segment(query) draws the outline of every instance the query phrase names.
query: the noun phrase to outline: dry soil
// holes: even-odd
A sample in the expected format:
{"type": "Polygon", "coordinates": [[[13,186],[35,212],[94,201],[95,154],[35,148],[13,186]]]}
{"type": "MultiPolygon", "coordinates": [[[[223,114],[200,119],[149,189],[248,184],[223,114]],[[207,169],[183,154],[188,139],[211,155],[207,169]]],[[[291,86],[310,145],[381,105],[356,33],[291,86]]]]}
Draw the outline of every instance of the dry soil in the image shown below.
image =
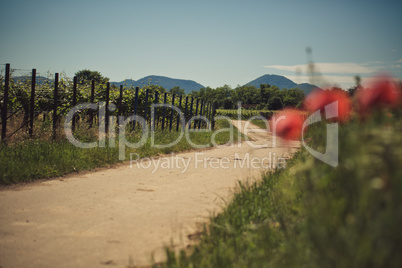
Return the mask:
{"type": "Polygon", "coordinates": [[[152,256],[156,262],[164,260],[164,247],[184,248],[192,243],[201,223],[206,223],[211,215],[217,213],[229,202],[238,181],[251,181],[260,178],[262,173],[275,166],[284,167],[285,161],[300,147],[298,142],[288,143],[274,137],[267,132],[251,124],[246,127],[245,121],[233,121],[234,125],[250,137],[253,141],[216,147],[212,149],[194,151],[129,162],[113,168],[78,174],[0,190],[0,267],[103,267],[107,266],[120,267],[148,265],[152,262],[152,256]]]}

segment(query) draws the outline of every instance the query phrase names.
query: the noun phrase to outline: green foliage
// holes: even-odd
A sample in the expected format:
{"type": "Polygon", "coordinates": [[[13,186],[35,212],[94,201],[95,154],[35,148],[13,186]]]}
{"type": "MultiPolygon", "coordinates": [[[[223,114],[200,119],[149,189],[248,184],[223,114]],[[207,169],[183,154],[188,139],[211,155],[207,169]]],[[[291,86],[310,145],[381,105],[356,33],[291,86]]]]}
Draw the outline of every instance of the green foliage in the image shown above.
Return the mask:
{"type": "MultiPolygon", "coordinates": [[[[377,114],[364,122],[356,121],[340,126],[339,139],[339,166],[334,168],[311,156],[305,149],[301,149],[288,164],[288,168],[267,174],[261,182],[248,185],[241,184],[232,201],[224,211],[212,219],[209,225],[205,226],[199,244],[193,247],[191,253],[187,254],[183,251],[178,257],[169,251],[168,262],[154,267],[325,267],[400,267],[402,263],[402,255],[398,253],[402,247],[402,233],[400,226],[402,219],[402,171],[399,167],[402,162],[402,110],[393,113],[377,114]]],[[[321,152],[325,152],[326,123],[312,124],[306,137],[311,147],[321,152]]]]}
{"type": "MultiPolygon", "coordinates": [[[[0,185],[3,185],[59,176],[84,170],[90,170],[97,167],[107,166],[119,162],[119,154],[118,141],[115,147],[109,147],[108,143],[104,148],[99,147],[88,149],[84,149],[76,147],[64,139],[56,142],[45,140],[27,140],[12,147],[0,145],[0,185]]],[[[193,148],[184,137],[175,145],[168,148],[158,149],[151,147],[151,138],[149,137],[145,145],[139,148],[135,149],[126,148],[126,159],[129,159],[130,153],[136,152],[141,157],[147,157],[162,154],[191,150],[193,148]]],[[[159,128],[155,133],[155,144],[168,144],[175,140],[179,137],[180,133],[175,131],[161,131],[159,128]]],[[[196,144],[212,146],[211,141],[212,132],[191,132],[189,135],[192,142],[196,144]]],[[[86,127],[77,130],[75,136],[80,140],[84,142],[96,141],[98,137],[90,135],[86,127]]],[[[222,132],[215,136],[216,144],[223,144],[229,142],[230,137],[228,132],[222,132]]],[[[127,135],[128,141],[134,143],[139,141],[141,137],[141,131],[135,131],[127,135]]],[[[224,128],[228,128],[230,123],[226,120],[219,120],[216,125],[217,129],[224,128]]],[[[234,135],[235,142],[238,137],[237,131],[234,135]]]]}
{"type": "MultiPolygon", "coordinates": [[[[91,102],[91,86],[90,79],[95,78],[95,82],[94,103],[105,101],[106,93],[106,82],[108,79],[101,76],[99,72],[95,72],[87,70],[84,70],[76,73],[82,78],[78,78],[82,83],[78,84],[77,89],[77,103],[86,103],[91,102]]],[[[31,77],[19,77],[18,80],[10,79],[10,84],[8,110],[12,111],[19,110],[23,112],[24,121],[22,124],[28,120],[29,116],[29,107],[31,91],[31,77]]],[[[40,84],[36,84],[35,105],[35,116],[43,113],[52,115],[54,103],[54,75],[49,73],[47,79],[43,79],[40,84]]],[[[61,118],[67,114],[72,107],[73,91],[73,81],[63,73],[59,74],[58,93],[58,114],[61,118]]],[[[159,94],[159,103],[163,103],[163,94],[167,90],[159,85],[148,84],[139,89],[139,94],[137,114],[143,117],[146,107],[149,115],[151,106],[155,101],[155,93],[159,94]],[[148,101],[147,108],[145,98],[146,90],[149,90],[148,101]]],[[[135,94],[135,88],[126,85],[123,89],[123,95],[120,110],[110,114],[115,115],[119,113],[126,116],[130,115],[134,112],[135,94]]],[[[110,103],[119,104],[120,89],[112,85],[109,93],[110,103]]],[[[166,102],[172,104],[172,94],[168,94],[166,102]]],[[[0,101],[4,91],[4,85],[1,83],[0,94],[0,101]]],[[[183,89],[174,88],[175,92],[179,93],[183,93],[183,89]]],[[[162,115],[162,109],[157,109],[157,116],[162,115]]],[[[184,111],[184,100],[181,106],[181,110],[184,111]]],[[[177,97],[174,105],[179,106],[177,97]]],[[[193,111],[195,111],[196,102],[193,103],[193,111]]],[[[188,104],[188,110],[190,110],[190,104],[188,104]]],[[[15,117],[9,119],[15,121],[15,117]]],[[[19,112],[16,116],[21,116],[19,112]]]]}
{"type": "Polygon", "coordinates": [[[185,90],[180,88],[180,87],[177,86],[172,88],[169,90],[170,93],[175,94],[181,95],[185,95],[185,90]]]}
{"type": "Polygon", "coordinates": [[[269,99],[267,107],[271,110],[279,110],[283,108],[284,106],[282,101],[281,98],[276,96],[277,97],[271,97],[273,98],[269,99]]]}
{"type": "MultiPolygon", "coordinates": [[[[215,89],[208,87],[192,92],[188,96],[202,99],[210,103],[214,104],[216,108],[232,109],[236,108],[238,100],[252,109],[265,110],[273,110],[270,106],[270,102],[279,103],[278,98],[280,99],[284,106],[288,105],[293,106],[300,104],[304,97],[303,92],[297,89],[281,90],[274,86],[263,84],[260,89],[248,85],[244,86],[239,86],[234,89],[227,85],[215,89]]],[[[102,76],[98,71],[82,70],[76,73],[79,83],[77,90],[77,103],[91,102],[91,80],[95,79],[95,89],[94,102],[98,103],[105,100],[106,92],[106,83],[109,79],[102,76]]],[[[9,101],[8,108],[13,111],[21,108],[24,113],[24,121],[28,120],[29,110],[29,105],[31,86],[31,77],[27,76],[16,81],[12,78],[10,82],[9,101]]],[[[52,112],[54,103],[53,95],[54,89],[54,75],[49,73],[47,78],[42,80],[36,85],[35,106],[35,114],[42,112],[52,112]]],[[[62,73],[59,76],[59,103],[58,115],[63,116],[72,108],[73,84],[73,80],[62,73]]],[[[155,99],[155,93],[159,93],[159,103],[163,102],[163,94],[167,91],[163,87],[149,83],[140,88],[139,95],[139,109],[140,116],[145,110],[145,91],[149,89],[148,112],[155,99]]],[[[132,113],[135,96],[135,88],[128,84],[123,86],[123,96],[121,104],[121,114],[128,115],[132,113]]],[[[110,91],[110,102],[118,105],[120,89],[112,85],[110,91]]],[[[184,89],[174,87],[169,92],[183,95],[184,89]]],[[[0,99],[4,90],[2,83],[0,90],[0,99]]],[[[171,103],[171,94],[168,94],[167,103],[171,103]]],[[[181,107],[184,108],[184,102],[181,107]]],[[[195,111],[195,102],[193,108],[195,111]]],[[[274,105],[274,108],[280,105],[274,105]]]]}
{"type": "MultiPolygon", "coordinates": [[[[274,111],[264,110],[251,110],[241,109],[240,115],[240,119],[243,120],[247,120],[254,116],[261,116],[265,118],[269,118],[273,115],[274,111]]],[[[222,109],[217,109],[216,112],[216,116],[226,116],[230,118],[235,120],[239,119],[239,110],[237,109],[230,109],[226,110],[222,109]]]]}
{"type": "MultiPolygon", "coordinates": [[[[299,175],[304,181],[305,192],[304,199],[305,231],[309,238],[316,255],[315,260],[316,265],[322,267],[336,266],[341,267],[349,266],[358,267],[399,267],[402,262],[402,258],[398,252],[402,245],[402,233],[400,229],[402,205],[402,172],[399,166],[402,161],[402,138],[399,134],[402,130],[402,122],[400,112],[394,115],[376,114],[367,122],[363,123],[357,122],[340,128],[339,138],[340,142],[340,164],[335,170],[313,158],[303,165],[299,175]]],[[[323,144],[313,137],[320,137],[321,141],[325,134],[323,125],[318,125],[310,133],[317,132],[321,134],[312,136],[312,146],[323,152],[323,144]]]]}
{"type": "Polygon", "coordinates": [[[268,121],[266,120],[259,119],[255,119],[250,122],[255,125],[256,125],[262,129],[269,129],[268,121]]]}
{"type": "Polygon", "coordinates": [[[82,70],[81,70],[75,73],[76,78],[77,76],[78,83],[82,84],[86,83],[90,83],[93,79],[97,83],[107,83],[109,80],[109,78],[102,76],[102,74],[101,73],[97,71],[93,71],[86,69],[82,70]]]}
{"type": "MultiPolygon", "coordinates": [[[[273,103],[275,107],[286,107],[289,106],[294,107],[298,105],[303,101],[305,96],[303,91],[297,88],[291,89],[279,89],[278,87],[267,84],[261,84],[259,89],[253,86],[249,85],[238,86],[234,89],[232,89],[227,85],[213,89],[209,87],[200,89],[199,91],[192,91],[191,96],[202,98],[215,104],[217,108],[230,109],[236,108],[238,102],[240,102],[244,105],[249,105],[257,109],[262,109],[275,110],[270,107],[270,103],[273,103]],[[279,106],[281,102],[283,106],[279,106]]],[[[281,108],[274,108],[279,109],[281,108]]]]}
{"type": "Polygon", "coordinates": [[[230,86],[226,85],[222,86],[215,89],[209,87],[203,88],[202,88],[198,91],[192,91],[191,95],[192,97],[201,98],[207,100],[208,102],[215,103],[216,107],[224,107],[225,109],[229,109],[234,107],[233,102],[231,98],[232,91],[233,91],[230,86]]]}
{"type": "Polygon", "coordinates": [[[245,86],[239,86],[234,89],[232,93],[232,100],[235,104],[240,101],[243,104],[258,104],[260,95],[257,89],[253,86],[247,85],[243,85],[245,86]]]}

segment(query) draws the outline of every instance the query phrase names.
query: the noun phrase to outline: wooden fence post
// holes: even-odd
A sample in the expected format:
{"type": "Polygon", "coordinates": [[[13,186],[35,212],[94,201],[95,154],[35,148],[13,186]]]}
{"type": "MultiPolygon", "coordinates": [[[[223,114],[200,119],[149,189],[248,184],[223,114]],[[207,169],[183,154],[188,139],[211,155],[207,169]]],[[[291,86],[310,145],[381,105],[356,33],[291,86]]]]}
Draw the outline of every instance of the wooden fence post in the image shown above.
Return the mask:
{"type": "Polygon", "coordinates": [[[144,112],[144,116],[145,122],[147,121],[148,105],[149,92],[149,88],[146,89],[145,103],[144,112]]]}
{"type": "Polygon", "coordinates": [[[184,123],[186,124],[187,120],[187,110],[188,100],[188,96],[186,96],[185,103],[184,120],[185,118],[184,122],[185,121],[184,123]]]}
{"type": "Polygon", "coordinates": [[[210,128],[212,128],[212,120],[214,120],[212,117],[212,107],[213,103],[210,102],[209,105],[209,118],[210,128]]]}
{"type": "Polygon", "coordinates": [[[57,114],[58,96],[58,89],[59,77],[59,73],[55,73],[54,90],[54,96],[53,113],[53,140],[56,140],[57,132],[57,122],[58,118],[57,114]]]}
{"type": "Polygon", "coordinates": [[[210,106],[209,102],[206,103],[205,112],[205,117],[207,118],[208,122],[205,124],[207,124],[206,127],[209,128],[209,104],[210,106]]]}
{"type": "MultiPolygon", "coordinates": [[[[202,100],[201,99],[200,108],[200,116],[202,116],[203,110],[204,101],[202,100]]],[[[202,128],[201,127],[201,122],[204,121],[200,119],[198,122],[198,129],[202,128]]]]}
{"type": "MultiPolygon", "coordinates": [[[[91,94],[90,101],[92,105],[94,103],[95,87],[95,80],[92,80],[91,85],[91,94]]],[[[94,113],[91,109],[90,111],[90,127],[91,129],[93,125],[94,113]]]]}
{"type": "Polygon", "coordinates": [[[118,114],[119,116],[123,115],[122,108],[123,91],[123,85],[120,85],[119,95],[118,104],[118,114]]]}
{"type": "Polygon", "coordinates": [[[1,139],[3,143],[5,143],[7,128],[7,112],[8,98],[9,90],[10,70],[10,64],[8,63],[6,64],[5,75],[5,85],[3,99],[3,104],[1,117],[2,119],[2,128],[1,139]]]}
{"type": "MultiPolygon", "coordinates": [[[[203,107],[204,113],[205,118],[209,118],[207,116],[208,109],[207,111],[207,101],[204,101],[203,107]]],[[[202,123],[206,126],[207,124],[207,122],[202,123]]]]}
{"type": "MultiPolygon", "coordinates": [[[[75,75],[73,82],[73,91],[72,102],[72,106],[75,107],[77,103],[77,78],[75,75]]],[[[72,130],[74,133],[76,126],[76,119],[77,119],[75,115],[74,115],[72,119],[72,130]]]]}
{"type": "Polygon", "coordinates": [[[165,91],[164,96],[164,104],[163,108],[162,123],[162,132],[164,129],[165,121],[166,113],[166,109],[165,105],[166,107],[167,98],[167,94],[165,91]]]}
{"type": "MultiPolygon", "coordinates": [[[[198,114],[199,99],[197,99],[196,103],[196,107],[195,116],[199,115],[198,114]]],[[[195,129],[197,125],[198,120],[194,120],[194,124],[193,129],[195,129]]]]}
{"type": "Polygon", "coordinates": [[[105,109],[105,132],[108,133],[109,127],[109,106],[110,90],[110,82],[107,82],[106,92],[105,109]]]}
{"type": "Polygon", "coordinates": [[[211,129],[214,130],[215,128],[215,119],[214,119],[216,112],[216,105],[214,101],[212,104],[212,124],[211,129]]]}
{"type": "MultiPolygon", "coordinates": [[[[135,95],[134,110],[134,115],[137,115],[138,107],[138,99],[139,91],[139,87],[136,87],[135,91],[135,95]]],[[[135,129],[136,124],[135,120],[133,124],[133,129],[135,129]]]]}
{"type": "MultiPolygon", "coordinates": [[[[172,108],[171,111],[170,121],[169,126],[169,131],[171,131],[172,130],[172,126],[174,114],[174,109],[172,108]]],[[[175,94],[172,94],[172,106],[173,108],[175,99],[175,94]]]]}
{"type": "MultiPolygon", "coordinates": [[[[155,108],[153,110],[153,129],[154,131],[157,125],[157,116],[155,108]]],[[[159,102],[158,98],[159,96],[158,92],[155,92],[155,104],[158,104],[158,100],[159,102]]]]}
{"type": "MultiPolygon", "coordinates": [[[[193,114],[193,107],[194,99],[192,96],[191,100],[190,109],[190,120],[192,118],[193,114]]],[[[189,129],[191,129],[191,124],[189,124],[189,129]]]]}
{"type": "MultiPolygon", "coordinates": [[[[178,132],[179,130],[180,118],[180,114],[178,114],[177,119],[176,131],[178,132]]],[[[179,108],[181,112],[182,99],[182,95],[180,95],[179,102],[179,108]]]]}
{"type": "Polygon", "coordinates": [[[34,115],[34,111],[35,105],[34,107],[35,95],[36,77],[36,69],[32,69],[31,87],[30,104],[30,109],[29,116],[30,114],[29,129],[29,134],[32,139],[33,133],[33,127],[34,115]]]}

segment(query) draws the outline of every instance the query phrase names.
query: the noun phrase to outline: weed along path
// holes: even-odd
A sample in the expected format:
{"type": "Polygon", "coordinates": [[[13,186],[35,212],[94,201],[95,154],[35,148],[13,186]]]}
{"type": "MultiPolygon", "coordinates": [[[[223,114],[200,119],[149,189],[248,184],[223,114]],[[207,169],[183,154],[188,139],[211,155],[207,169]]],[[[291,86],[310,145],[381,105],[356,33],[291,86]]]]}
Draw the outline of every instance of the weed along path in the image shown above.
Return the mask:
{"type": "Polygon", "coordinates": [[[247,135],[254,141],[216,147],[212,149],[200,150],[133,162],[113,168],[84,173],[0,190],[0,267],[126,267],[150,264],[152,254],[156,262],[164,259],[164,245],[182,248],[191,243],[191,238],[201,223],[207,222],[210,214],[219,212],[231,196],[238,181],[243,181],[261,178],[261,172],[275,165],[284,165],[285,158],[289,158],[298,148],[299,143],[285,143],[278,138],[275,146],[273,138],[270,134],[250,124],[244,132],[245,121],[233,121],[234,125],[247,135]]]}

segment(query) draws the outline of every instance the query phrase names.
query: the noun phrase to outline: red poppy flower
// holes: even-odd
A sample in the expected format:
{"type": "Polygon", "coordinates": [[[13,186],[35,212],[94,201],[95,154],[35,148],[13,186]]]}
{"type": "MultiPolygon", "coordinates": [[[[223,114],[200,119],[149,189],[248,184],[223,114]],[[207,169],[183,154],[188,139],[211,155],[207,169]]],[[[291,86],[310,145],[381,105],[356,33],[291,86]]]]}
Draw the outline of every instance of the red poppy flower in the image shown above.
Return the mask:
{"type": "Polygon", "coordinates": [[[304,119],[300,111],[292,109],[287,109],[280,112],[273,116],[271,122],[270,120],[271,129],[274,135],[280,136],[288,140],[297,140],[301,138],[302,130],[304,119]]]}
{"type": "MultiPolygon", "coordinates": [[[[334,111],[329,111],[329,113],[337,115],[336,121],[342,122],[346,122],[349,118],[352,110],[352,107],[349,95],[344,91],[340,89],[334,89],[332,90],[315,90],[307,96],[306,100],[305,100],[304,104],[307,110],[313,113],[320,109],[322,113],[326,111],[325,107],[337,101],[338,101],[338,109],[337,113],[334,111]]],[[[329,109],[330,107],[326,108],[329,109]]]]}
{"type": "Polygon", "coordinates": [[[357,95],[357,101],[361,113],[365,113],[370,111],[374,108],[391,107],[391,108],[397,106],[400,102],[400,90],[397,85],[394,81],[392,77],[387,75],[380,75],[371,83],[367,89],[360,89],[357,95]]]}
{"type": "Polygon", "coordinates": [[[351,100],[350,99],[349,95],[345,91],[337,90],[333,90],[332,93],[333,102],[338,101],[338,114],[337,121],[341,122],[345,122],[349,120],[351,114],[352,108],[351,100]]]}
{"type": "Polygon", "coordinates": [[[307,110],[311,112],[317,112],[315,111],[320,110],[324,111],[325,106],[329,105],[332,101],[331,92],[327,90],[316,89],[310,93],[306,98],[304,102],[304,105],[307,110]]]}

